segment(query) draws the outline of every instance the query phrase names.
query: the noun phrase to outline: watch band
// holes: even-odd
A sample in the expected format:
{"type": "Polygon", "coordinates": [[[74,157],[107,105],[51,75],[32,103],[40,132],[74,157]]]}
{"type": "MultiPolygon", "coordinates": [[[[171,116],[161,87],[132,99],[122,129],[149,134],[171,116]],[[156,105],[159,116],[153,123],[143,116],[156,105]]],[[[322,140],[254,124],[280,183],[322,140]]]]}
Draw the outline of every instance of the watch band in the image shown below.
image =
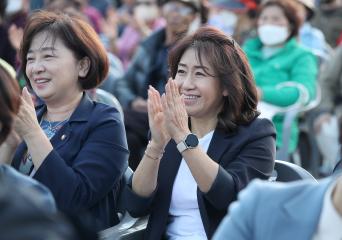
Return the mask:
{"type": "Polygon", "coordinates": [[[192,149],[197,147],[199,142],[197,136],[195,134],[191,133],[187,135],[184,140],[183,140],[177,144],[177,148],[180,153],[181,153],[188,149],[192,149]]]}
{"type": "Polygon", "coordinates": [[[181,153],[187,149],[188,149],[188,148],[184,141],[181,141],[181,142],[177,144],[177,148],[180,153],[181,153]]]}

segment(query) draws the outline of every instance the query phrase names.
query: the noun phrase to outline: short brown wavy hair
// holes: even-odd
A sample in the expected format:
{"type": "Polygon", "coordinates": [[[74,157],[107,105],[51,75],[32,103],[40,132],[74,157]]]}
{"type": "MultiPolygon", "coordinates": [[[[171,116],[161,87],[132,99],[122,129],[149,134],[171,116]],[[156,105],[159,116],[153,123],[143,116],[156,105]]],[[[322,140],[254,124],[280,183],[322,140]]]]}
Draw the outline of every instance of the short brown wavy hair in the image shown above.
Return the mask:
{"type": "Polygon", "coordinates": [[[1,126],[0,133],[0,145],[7,137],[11,130],[12,123],[16,113],[17,113],[20,105],[20,94],[19,87],[17,82],[1,64],[0,65],[0,121],[1,126]]]}
{"type": "Polygon", "coordinates": [[[65,45],[65,46],[73,52],[75,57],[79,60],[85,57],[88,57],[90,61],[90,67],[87,76],[83,78],[79,77],[79,81],[80,85],[83,90],[91,89],[99,85],[105,78],[108,72],[109,63],[106,51],[97,34],[91,26],[86,22],[78,17],[72,16],[59,12],[51,12],[42,10],[38,10],[32,14],[29,18],[25,28],[20,51],[20,56],[22,64],[22,68],[27,84],[31,87],[30,83],[25,71],[27,62],[26,57],[33,39],[38,33],[47,32],[52,37],[54,42],[58,37],[65,45]]]}
{"type": "Polygon", "coordinates": [[[206,72],[209,75],[217,78],[223,88],[228,89],[228,96],[222,97],[224,102],[222,110],[218,115],[218,126],[228,132],[233,132],[237,129],[238,125],[242,125],[249,124],[253,119],[259,115],[257,108],[258,99],[256,86],[249,63],[245,54],[238,44],[230,37],[226,35],[221,31],[213,27],[205,26],[200,28],[194,33],[182,39],[173,47],[169,53],[169,68],[171,77],[174,79],[178,69],[178,65],[182,57],[186,50],[191,48],[195,50],[201,65],[205,57],[214,71],[214,75],[206,72]]]}

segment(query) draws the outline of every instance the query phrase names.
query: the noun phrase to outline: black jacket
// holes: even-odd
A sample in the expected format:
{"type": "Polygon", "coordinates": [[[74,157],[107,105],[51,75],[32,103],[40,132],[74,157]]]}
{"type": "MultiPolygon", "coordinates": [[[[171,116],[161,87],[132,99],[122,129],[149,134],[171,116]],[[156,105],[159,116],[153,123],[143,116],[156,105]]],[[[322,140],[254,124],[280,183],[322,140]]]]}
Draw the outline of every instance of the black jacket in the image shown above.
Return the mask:
{"type": "MultiPolygon", "coordinates": [[[[269,120],[257,118],[248,125],[239,127],[236,133],[232,134],[227,134],[220,129],[216,129],[211,140],[207,154],[220,165],[218,174],[210,190],[206,194],[197,189],[197,196],[200,213],[207,236],[210,239],[224,216],[226,215],[229,204],[236,199],[238,192],[245,187],[253,178],[267,179],[270,177],[274,166],[275,150],[275,132],[273,124],[269,120]]],[[[158,177],[158,186],[152,195],[147,198],[143,198],[134,193],[131,187],[131,183],[126,187],[124,195],[128,210],[133,217],[138,217],[150,215],[145,237],[145,239],[157,240],[162,238],[166,230],[173,185],[181,162],[182,156],[177,150],[175,142],[171,141],[167,146],[163,157],[161,160],[158,177]]]]}
{"type": "Polygon", "coordinates": [[[163,91],[168,78],[167,46],[165,44],[166,33],[164,28],[155,32],[140,44],[124,76],[117,81],[113,90],[114,95],[116,96],[124,108],[129,107],[130,102],[139,97],[146,99],[147,95],[148,85],[150,84],[157,89],[163,89],[163,91]]]}

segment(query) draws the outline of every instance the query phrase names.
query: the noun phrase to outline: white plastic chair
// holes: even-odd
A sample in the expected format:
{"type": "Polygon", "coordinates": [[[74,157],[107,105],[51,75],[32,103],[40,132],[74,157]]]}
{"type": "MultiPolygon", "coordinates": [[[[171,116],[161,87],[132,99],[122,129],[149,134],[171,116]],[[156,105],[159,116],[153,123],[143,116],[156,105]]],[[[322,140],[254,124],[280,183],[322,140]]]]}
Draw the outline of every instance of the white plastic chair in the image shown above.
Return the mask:
{"type": "Polygon", "coordinates": [[[290,156],[288,151],[289,141],[290,143],[291,126],[293,122],[299,114],[310,110],[316,107],[320,103],[321,99],[321,90],[317,81],[316,86],[316,95],[315,100],[309,101],[309,94],[306,88],[302,84],[295,82],[285,82],[278,85],[277,88],[288,87],[294,87],[298,88],[300,93],[299,97],[295,103],[289,106],[283,107],[274,105],[266,102],[260,101],[258,105],[258,110],[261,112],[260,117],[266,118],[271,120],[274,116],[279,114],[284,116],[282,135],[282,147],[277,150],[276,157],[278,159],[282,159],[288,162],[290,156]]]}

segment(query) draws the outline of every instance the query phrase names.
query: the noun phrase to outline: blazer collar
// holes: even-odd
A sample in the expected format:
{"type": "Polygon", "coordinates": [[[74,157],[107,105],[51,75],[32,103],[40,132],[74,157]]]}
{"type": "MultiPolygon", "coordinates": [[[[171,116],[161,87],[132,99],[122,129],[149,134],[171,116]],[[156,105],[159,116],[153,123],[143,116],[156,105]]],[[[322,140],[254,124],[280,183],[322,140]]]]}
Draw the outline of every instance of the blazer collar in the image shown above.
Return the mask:
{"type": "MultiPolygon", "coordinates": [[[[75,110],[70,117],[69,122],[79,122],[88,121],[88,116],[89,112],[93,106],[93,102],[92,101],[87,94],[88,93],[83,92],[83,95],[79,104],[76,108],[75,110]]],[[[37,108],[37,117],[39,121],[40,121],[47,109],[47,107],[44,103],[38,110],[37,108]]]]}

